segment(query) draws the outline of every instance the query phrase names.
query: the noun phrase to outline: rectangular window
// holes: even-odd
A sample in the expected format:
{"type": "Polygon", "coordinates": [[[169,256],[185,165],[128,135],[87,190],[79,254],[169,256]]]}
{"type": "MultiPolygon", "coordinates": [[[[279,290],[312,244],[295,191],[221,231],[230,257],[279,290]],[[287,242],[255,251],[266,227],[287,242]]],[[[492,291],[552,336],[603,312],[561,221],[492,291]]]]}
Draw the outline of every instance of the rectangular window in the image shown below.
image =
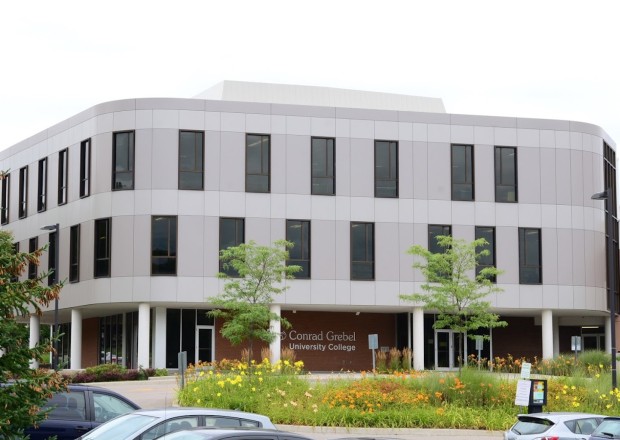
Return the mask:
{"type": "Polygon", "coordinates": [[[151,235],[151,275],[176,275],[177,271],[177,216],[152,216],[151,235]]]}
{"type": "Polygon", "coordinates": [[[384,197],[393,198],[398,197],[398,142],[394,141],[375,141],[375,197],[384,197]]]}
{"type": "Polygon", "coordinates": [[[518,202],[517,171],[517,151],[515,147],[499,147],[495,146],[495,202],[518,202]]]}
{"type": "Polygon", "coordinates": [[[95,220],[94,253],[94,277],[110,277],[111,273],[111,219],[109,218],[95,220]]]}
{"type": "Polygon", "coordinates": [[[519,228],[519,282],[522,284],[542,284],[542,269],[541,246],[541,229],[533,228],[519,228]]]}
{"type": "Polygon", "coordinates": [[[58,177],[58,205],[62,205],[67,203],[68,197],[68,149],[64,149],[59,152],[58,177]]]}
{"type": "MultiPolygon", "coordinates": [[[[32,261],[31,260],[28,264],[28,279],[36,279],[37,275],[37,269],[38,267],[36,263],[32,261]]],[[[29,239],[29,253],[34,253],[38,248],[38,237],[34,237],[29,239]]]]}
{"type": "Polygon", "coordinates": [[[79,282],[79,274],[80,252],[80,224],[70,227],[70,244],[69,267],[69,281],[72,283],[79,282]]]}
{"type": "Polygon", "coordinates": [[[56,235],[59,231],[54,231],[49,234],[48,239],[48,271],[50,274],[48,277],[48,286],[53,285],[55,280],[60,278],[56,277],[57,272],[56,251],[56,235]]]}
{"type": "MultiPolygon", "coordinates": [[[[476,226],[475,231],[475,239],[484,238],[488,244],[483,247],[479,247],[477,251],[485,250],[489,251],[489,255],[481,256],[478,261],[476,268],[476,275],[479,275],[484,268],[491,267],[496,267],[495,254],[495,228],[493,227],[476,226]]],[[[496,283],[496,277],[494,276],[489,278],[492,282],[496,283]]]]}
{"type": "Polygon", "coordinates": [[[41,212],[46,210],[47,181],[47,180],[47,157],[38,161],[38,175],[37,198],[37,211],[41,212]]]}
{"type": "Polygon", "coordinates": [[[473,145],[451,145],[451,164],[452,196],[452,200],[461,201],[472,201],[475,199],[474,194],[474,168],[473,145]]]}
{"type": "Polygon", "coordinates": [[[179,154],[178,187],[182,190],[202,190],[204,179],[204,133],[195,131],[179,131],[179,154]]]}
{"type": "Polygon", "coordinates": [[[270,193],[270,136],[266,135],[246,134],[246,192],[270,193]]]}
{"type": "MultiPolygon", "coordinates": [[[[244,243],[244,219],[240,218],[220,218],[219,245],[220,251],[232,247],[237,246],[244,243]]],[[[220,272],[232,277],[238,276],[237,272],[233,267],[224,268],[223,262],[220,259],[219,268],[220,272]]]]}
{"type": "Polygon", "coordinates": [[[135,151],[134,144],[135,132],[130,131],[124,132],[117,132],[113,134],[113,165],[112,190],[129,190],[134,189],[134,167],[135,151]]]}
{"type": "Polygon", "coordinates": [[[295,245],[289,251],[289,258],[286,264],[300,266],[302,269],[294,275],[297,278],[310,278],[310,265],[311,261],[310,256],[311,251],[310,240],[310,221],[304,220],[287,220],[286,228],[286,240],[291,242],[295,245]]]}
{"type": "Polygon", "coordinates": [[[19,196],[18,205],[18,214],[20,219],[27,217],[28,193],[28,167],[26,166],[19,170],[19,191],[18,198],[19,196]]]}
{"type": "Polygon", "coordinates": [[[428,225],[428,250],[433,253],[443,253],[445,250],[445,248],[440,246],[439,245],[436,238],[438,236],[451,236],[451,225],[428,225]]]}
{"type": "Polygon", "coordinates": [[[2,180],[2,188],[0,213],[1,223],[3,225],[8,224],[9,220],[10,196],[10,174],[6,173],[2,180]]]}
{"type": "Polygon", "coordinates": [[[80,145],[80,196],[81,198],[90,196],[90,185],[91,163],[91,139],[83,140],[80,145]]]}
{"type": "Polygon", "coordinates": [[[312,138],[311,143],[311,170],[312,178],[311,193],[314,195],[335,195],[335,139],[331,138],[312,138]]]}
{"type": "Polygon", "coordinates": [[[374,223],[351,222],[350,244],[351,260],[351,280],[374,280],[374,223]]]}

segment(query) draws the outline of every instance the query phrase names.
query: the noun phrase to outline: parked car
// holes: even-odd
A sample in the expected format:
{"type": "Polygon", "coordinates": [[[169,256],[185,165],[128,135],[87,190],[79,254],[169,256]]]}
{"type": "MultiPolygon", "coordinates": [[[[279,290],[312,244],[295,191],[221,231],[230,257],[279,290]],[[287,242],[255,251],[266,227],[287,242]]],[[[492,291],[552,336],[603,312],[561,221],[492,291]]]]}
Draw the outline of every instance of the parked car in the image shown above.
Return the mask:
{"type": "Polygon", "coordinates": [[[602,421],[594,431],[590,437],[590,440],[599,440],[620,439],[620,417],[605,417],[602,421]]]}
{"type": "Polygon", "coordinates": [[[162,409],[144,409],[120,416],[104,424],[80,437],[81,440],[151,440],[174,431],[196,427],[216,427],[220,428],[237,427],[268,428],[276,430],[275,426],[268,417],[257,414],[233,410],[171,407],[162,409]]]}
{"type": "Polygon", "coordinates": [[[231,428],[225,429],[203,428],[181,430],[161,436],[156,440],[250,440],[254,439],[259,440],[311,440],[310,438],[296,433],[269,429],[253,429],[231,428]]]}
{"type": "Polygon", "coordinates": [[[504,440],[529,440],[549,438],[574,439],[586,440],[605,417],[604,415],[591,414],[585,413],[561,412],[545,413],[520,414],[517,421],[504,435],[504,440]]]}

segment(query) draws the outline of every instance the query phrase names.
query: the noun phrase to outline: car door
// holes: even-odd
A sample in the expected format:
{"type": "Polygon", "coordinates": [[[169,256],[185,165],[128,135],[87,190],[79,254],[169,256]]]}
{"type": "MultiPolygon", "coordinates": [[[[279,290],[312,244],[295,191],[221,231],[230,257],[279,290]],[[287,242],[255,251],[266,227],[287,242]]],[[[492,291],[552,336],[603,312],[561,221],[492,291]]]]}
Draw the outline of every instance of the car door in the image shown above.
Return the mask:
{"type": "Polygon", "coordinates": [[[41,422],[37,429],[30,428],[26,432],[30,437],[31,440],[41,440],[46,439],[51,436],[56,436],[57,440],[73,440],[92,429],[92,423],[87,419],[86,402],[87,398],[83,390],[72,390],[71,391],[54,394],[42,408],[44,411],[48,411],[47,419],[41,422]]]}

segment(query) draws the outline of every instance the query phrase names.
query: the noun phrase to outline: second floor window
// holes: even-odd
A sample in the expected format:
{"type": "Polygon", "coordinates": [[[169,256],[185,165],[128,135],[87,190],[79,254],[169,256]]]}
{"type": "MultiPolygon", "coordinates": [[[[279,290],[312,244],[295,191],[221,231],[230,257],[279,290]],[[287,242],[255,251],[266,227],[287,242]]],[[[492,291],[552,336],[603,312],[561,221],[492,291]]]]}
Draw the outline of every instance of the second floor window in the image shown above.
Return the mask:
{"type": "Polygon", "coordinates": [[[79,282],[80,250],[80,224],[70,227],[70,244],[69,267],[69,281],[72,283],[79,282]]]}
{"type": "Polygon", "coordinates": [[[28,166],[19,169],[19,190],[18,197],[19,195],[18,206],[18,214],[20,219],[27,217],[28,193],[28,166]]]}
{"type": "Polygon", "coordinates": [[[520,284],[542,284],[542,266],[541,243],[541,229],[535,228],[519,228],[519,280],[520,284]]]}
{"type": "Polygon", "coordinates": [[[47,192],[47,157],[38,161],[38,174],[37,197],[37,211],[41,212],[46,210],[47,192]]]}
{"type": "MultiPolygon", "coordinates": [[[[29,262],[28,265],[28,279],[36,279],[38,271],[38,265],[33,262],[29,262]]],[[[34,237],[30,239],[29,240],[29,253],[34,253],[38,248],[38,237],[34,237]]]]}
{"type": "Polygon", "coordinates": [[[94,277],[110,277],[111,273],[111,219],[109,218],[95,220],[94,253],[94,277]]]}
{"type": "Polygon", "coordinates": [[[517,183],[517,152],[515,147],[495,147],[495,202],[518,202],[517,183]]]}
{"type": "Polygon", "coordinates": [[[88,139],[81,142],[80,147],[80,197],[88,197],[90,194],[90,185],[91,163],[91,139],[88,139]]]}
{"type": "Polygon", "coordinates": [[[445,248],[439,245],[437,239],[438,236],[451,236],[451,225],[428,225],[428,250],[433,253],[443,253],[445,250],[445,248]]]}
{"type": "Polygon", "coordinates": [[[311,149],[311,194],[316,195],[335,195],[335,140],[332,138],[312,138],[311,149]]]}
{"type": "Polygon", "coordinates": [[[151,275],[176,275],[177,269],[177,216],[153,216],[151,227],[151,275]]]}
{"type": "Polygon", "coordinates": [[[270,135],[246,134],[246,183],[245,181],[246,192],[270,193],[270,135]]]}
{"type": "Polygon", "coordinates": [[[388,197],[393,198],[398,197],[398,143],[394,141],[375,141],[375,197],[388,197]]]}
{"type": "MultiPolygon", "coordinates": [[[[482,250],[486,250],[490,253],[485,256],[481,256],[477,262],[476,271],[476,275],[479,275],[481,270],[488,267],[496,267],[495,254],[495,227],[476,226],[475,231],[475,239],[483,238],[487,241],[487,245],[484,246],[477,249],[478,252],[482,250]]],[[[496,282],[496,277],[494,276],[489,278],[491,282],[496,282]]]]}
{"type": "Polygon", "coordinates": [[[452,200],[463,201],[474,201],[474,170],[473,145],[451,145],[451,160],[452,200]]]}
{"type": "MultiPolygon", "coordinates": [[[[240,218],[220,218],[219,233],[219,247],[220,251],[232,247],[237,246],[244,243],[244,219],[240,218]]],[[[235,277],[239,275],[236,270],[232,267],[225,268],[222,260],[220,258],[219,267],[219,271],[231,277],[235,277]]]]}
{"type": "Polygon", "coordinates": [[[351,222],[350,241],[351,263],[351,280],[374,280],[374,275],[375,258],[374,251],[374,223],[351,222]]]}
{"type": "Polygon", "coordinates": [[[179,157],[178,186],[180,190],[202,190],[204,178],[204,133],[192,131],[180,131],[179,136],[179,157]]]}
{"type": "Polygon", "coordinates": [[[1,224],[7,224],[9,221],[10,194],[10,174],[7,173],[2,180],[2,188],[0,212],[1,224]]]}
{"type": "Polygon", "coordinates": [[[68,149],[64,149],[59,152],[58,175],[58,205],[62,205],[67,203],[68,199],[68,149]]]}
{"type": "Polygon", "coordinates": [[[113,144],[113,167],[112,190],[129,190],[134,189],[134,163],[135,157],[134,140],[135,134],[132,130],[125,132],[118,132],[114,133],[113,144]]]}
{"type": "Polygon", "coordinates": [[[286,240],[293,243],[293,247],[289,251],[289,257],[287,264],[300,266],[301,270],[293,275],[296,278],[310,278],[310,255],[311,251],[310,242],[310,221],[304,220],[287,220],[286,225],[286,240]]]}

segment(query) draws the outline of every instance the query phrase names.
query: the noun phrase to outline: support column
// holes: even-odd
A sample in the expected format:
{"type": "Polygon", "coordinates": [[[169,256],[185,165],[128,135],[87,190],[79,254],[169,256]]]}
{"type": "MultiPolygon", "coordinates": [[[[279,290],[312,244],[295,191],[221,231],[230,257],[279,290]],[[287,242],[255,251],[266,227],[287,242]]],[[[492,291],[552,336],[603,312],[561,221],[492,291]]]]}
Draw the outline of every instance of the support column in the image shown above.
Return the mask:
{"type": "Polygon", "coordinates": [[[558,317],[554,317],[553,320],[553,354],[554,358],[559,356],[560,352],[559,345],[560,347],[559,339],[560,341],[559,334],[559,321],[558,317]]]}
{"type": "Polygon", "coordinates": [[[149,359],[150,345],[150,341],[149,337],[150,331],[150,305],[147,303],[143,303],[139,304],[138,317],[138,367],[146,368],[150,367],[149,359]]]}
{"type": "MultiPolygon", "coordinates": [[[[271,320],[270,325],[270,329],[272,333],[276,334],[276,337],[270,345],[271,357],[270,362],[273,364],[277,363],[281,357],[281,339],[280,335],[281,331],[281,324],[279,320],[271,320]]],[[[281,316],[281,306],[273,304],[270,307],[270,312],[281,316]]]]}
{"type": "Polygon", "coordinates": [[[82,314],[80,309],[71,309],[71,337],[70,360],[70,368],[73,370],[77,370],[82,368],[81,362],[82,358],[82,314]]]}
{"type": "Polygon", "coordinates": [[[167,309],[164,307],[156,307],[155,310],[153,340],[153,368],[166,368],[166,339],[167,335],[166,331],[167,321],[167,309]]]}
{"type": "Polygon", "coordinates": [[[413,307],[413,360],[414,358],[413,366],[414,370],[423,371],[424,369],[424,311],[422,307],[413,307]]]}
{"type": "MultiPolygon", "coordinates": [[[[39,316],[35,315],[30,315],[30,323],[29,328],[30,332],[29,339],[29,348],[33,348],[39,343],[40,339],[40,320],[39,316]]],[[[35,369],[39,368],[39,362],[33,358],[30,362],[30,368],[35,369]]]]}
{"type": "Polygon", "coordinates": [[[552,311],[547,309],[542,311],[542,355],[543,359],[553,359],[553,316],[552,311]]]}

